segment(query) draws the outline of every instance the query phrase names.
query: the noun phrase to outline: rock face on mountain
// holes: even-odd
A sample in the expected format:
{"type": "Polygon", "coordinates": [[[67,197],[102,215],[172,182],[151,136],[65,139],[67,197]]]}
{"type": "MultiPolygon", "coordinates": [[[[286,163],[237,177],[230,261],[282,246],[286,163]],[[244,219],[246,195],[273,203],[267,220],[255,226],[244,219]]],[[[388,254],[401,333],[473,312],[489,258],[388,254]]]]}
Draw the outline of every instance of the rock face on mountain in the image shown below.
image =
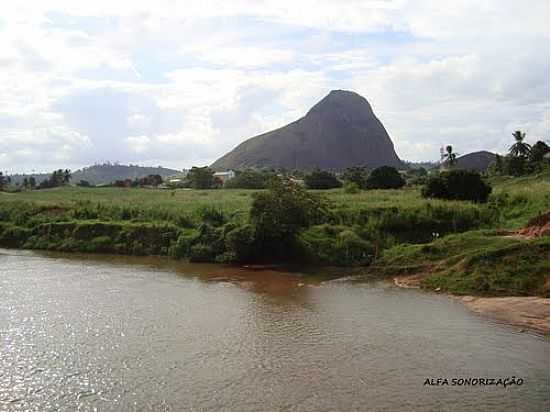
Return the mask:
{"type": "Polygon", "coordinates": [[[479,152],[474,152],[458,157],[457,160],[456,168],[470,170],[474,170],[480,172],[486,172],[490,164],[494,162],[496,158],[496,154],[486,151],[477,151],[479,152]]]}
{"type": "Polygon", "coordinates": [[[401,167],[401,162],[394,150],[393,144],[384,127],[375,115],[366,99],[353,92],[336,90],[331,92],[319,102],[302,118],[283,127],[249,139],[216,161],[212,166],[215,170],[242,169],[253,167],[264,167],[308,170],[313,168],[340,170],[354,166],[376,167],[384,165],[401,167]]]}

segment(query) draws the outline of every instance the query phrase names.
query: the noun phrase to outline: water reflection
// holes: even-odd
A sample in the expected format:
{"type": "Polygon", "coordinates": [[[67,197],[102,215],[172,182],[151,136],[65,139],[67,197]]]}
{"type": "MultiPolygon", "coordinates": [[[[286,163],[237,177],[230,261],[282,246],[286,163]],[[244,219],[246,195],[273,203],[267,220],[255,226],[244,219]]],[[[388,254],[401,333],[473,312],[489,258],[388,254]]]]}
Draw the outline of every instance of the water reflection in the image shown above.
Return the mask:
{"type": "Polygon", "coordinates": [[[0,410],[240,410],[480,410],[544,410],[550,401],[550,339],[530,333],[520,335],[515,328],[485,321],[446,297],[392,288],[383,283],[358,283],[328,280],[332,274],[314,275],[273,268],[262,269],[211,265],[188,265],[161,259],[48,254],[48,258],[29,252],[0,251],[0,410]],[[522,376],[526,381],[524,387],[504,390],[492,388],[427,388],[422,385],[426,377],[497,376],[522,376]]]}

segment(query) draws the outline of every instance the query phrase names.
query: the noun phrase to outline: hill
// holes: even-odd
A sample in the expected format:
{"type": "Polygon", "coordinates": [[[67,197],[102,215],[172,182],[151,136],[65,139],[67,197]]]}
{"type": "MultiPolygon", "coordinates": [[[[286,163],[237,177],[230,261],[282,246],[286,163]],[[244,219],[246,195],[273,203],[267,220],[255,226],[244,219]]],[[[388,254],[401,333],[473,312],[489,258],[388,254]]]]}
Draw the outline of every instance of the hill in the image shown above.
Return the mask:
{"type": "Polygon", "coordinates": [[[132,165],[104,164],[102,165],[96,165],[84,168],[73,172],[72,182],[76,183],[83,179],[94,185],[108,183],[118,180],[133,179],[142,177],[153,174],[157,174],[163,177],[171,176],[180,172],[177,170],[159,167],[149,167],[132,165]]]}
{"type": "Polygon", "coordinates": [[[491,164],[495,161],[496,155],[493,153],[486,151],[478,151],[461,156],[457,158],[457,167],[461,169],[474,170],[481,172],[485,172],[491,164]]]}
{"type": "Polygon", "coordinates": [[[393,144],[384,127],[376,116],[367,100],[353,91],[334,90],[319,102],[302,118],[281,128],[250,138],[216,161],[212,166],[216,170],[239,169],[254,167],[297,169],[307,170],[315,168],[341,170],[349,167],[366,165],[372,167],[386,165],[401,167],[402,163],[395,152],[393,144]]]}
{"type": "MultiPolygon", "coordinates": [[[[117,180],[133,179],[143,177],[152,174],[157,174],[163,177],[174,175],[181,172],[177,170],[159,167],[149,167],[133,165],[108,164],[94,165],[80,169],[73,172],[71,182],[76,185],[80,180],[84,180],[94,185],[110,183],[117,180]]],[[[19,174],[11,175],[12,182],[21,184],[24,178],[28,178],[34,176],[38,184],[48,178],[50,174],[41,173],[39,174],[19,174]]]]}

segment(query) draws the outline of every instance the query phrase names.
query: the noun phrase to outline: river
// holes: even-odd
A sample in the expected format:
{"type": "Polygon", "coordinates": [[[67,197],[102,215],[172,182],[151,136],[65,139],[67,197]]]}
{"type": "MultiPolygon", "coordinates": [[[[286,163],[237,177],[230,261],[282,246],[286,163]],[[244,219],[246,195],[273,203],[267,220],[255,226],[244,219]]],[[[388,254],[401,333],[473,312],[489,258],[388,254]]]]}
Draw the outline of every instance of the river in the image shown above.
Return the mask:
{"type": "Polygon", "coordinates": [[[471,313],[458,302],[445,296],[395,288],[383,281],[328,280],[324,277],[272,270],[253,270],[212,265],[189,265],[163,259],[45,254],[0,249],[0,410],[63,411],[230,410],[234,411],[469,410],[550,410],[550,337],[489,320],[471,313]],[[512,378],[522,378],[523,385],[502,386],[452,385],[452,378],[512,378]],[[426,385],[426,379],[448,378],[448,385],[426,385]]]}

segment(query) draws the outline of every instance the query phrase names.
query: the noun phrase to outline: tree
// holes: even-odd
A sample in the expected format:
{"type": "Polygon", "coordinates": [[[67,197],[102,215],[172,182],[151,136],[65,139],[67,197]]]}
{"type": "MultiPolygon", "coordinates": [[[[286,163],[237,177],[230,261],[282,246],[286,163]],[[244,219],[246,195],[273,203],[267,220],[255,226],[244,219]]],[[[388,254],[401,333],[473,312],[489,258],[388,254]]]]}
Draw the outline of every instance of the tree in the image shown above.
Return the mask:
{"type": "Polygon", "coordinates": [[[451,168],[456,164],[457,160],[457,154],[453,152],[453,149],[451,145],[447,145],[445,149],[445,153],[443,155],[444,163],[445,163],[451,168]]]}
{"type": "Polygon", "coordinates": [[[275,177],[275,173],[267,171],[261,171],[250,169],[242,171],[237,171],[235,177],[225,182],[224,188],[256,189],[264,189],[267,187],[269,180],[275,177]]]}
{"type": "Polygon", "coordinates": [[[529,158],[530,162],[541,162],[543,159],[545,154],[549,153],[550,151],[550,146],[543,141],[537,141],[531,148],[530,155],[529,153],[529,158]]]}
{"type": "Polygon", "coordinates": [[[29,179],[29,184],[31,189],[35,189],[36,185],[36,180],[34,176],[31,176],[29,179]]]}
{"type": "Polygon", "coordinates": [[[319,222],[326,211],[326,206],[318,196],[309,192],[300,186],[287,179],[273,179],[270,183],[268,191],[256,193],[250,211],[250,221],[255,227],[260,254],[268,256],[279,256],[289,252],[296,235],[301,229],[319,222]]]}
{"type": "Polygon", "coordinates": [[[38,189],[53,188],[62,186],[66,184],[70,181],[71,174],[69,169],[61,170],[63,169],[58,169],[53,172],[49,178],[43,181],[38,185],[38,189]]]}
{"type": "Polygon", "coordinates": [[[0,191],[5,190],[3,189],[7,186],[8,180],[7,182],[7,177],[3,175],[3,174],[0,170],[0,191]]]}
{"type": "Polygon", "coordinates": [[[373,170],[369,176],[366,182],[366,189],[398,189],[404,186],[406,182],[396,169],[393,167],[387,166],[383,166],[373,170]]]}
{"type": "Polygon", "coordinates": [[[187,180],[191,188],[198,189],[209,189],[216,186],[216,182],[214,176],[214,172],[210,167],[204,166],[206,167],[192,167],[189,171],[187,175],[187,180]]]}
{"type": "Polygon", "coordinates": [[[529,173],[531,168],[530,168],[526,157],[520,156],[507,156],[504,166],[504,174],[516,177],[520,177],[529,173]]]}
{"type": "Polygon", "coordinates": [[[160,175],[156,174],[150,174],[150,175],[143,177],[138,180],[138,185],[141,186],[154,186],[154,187],[158,186],[163,183],[162,182],[162,178],[160,175]]]}
{"type": "Polygon", "coordinates": [[[22,184],[25,189],[27,189],[29,186],[29,181],[27,177],[26,176],[23,180],[23,184],[22,184]]]}
{"type": "Polygon", "coordinates": [[[79,187],[84,187],[88,188],[93,186],[88,181],[84,180],[80,180],[76,185],[79,187]]]}
{"type": "Polygon", "coordinates": [[[342,179],[346,182],[352,182],[356,184],[360,188],[365,188],[367,179],[369,174],[367,166],[356,166],[346,169],[343,174],[342,179]]]}
{"type": "Polygon", "coordinates": [[[479,173],[473,171],[463,170],[455,170],[443,172],[437,176],[431,177],[423,188],[422,193],[423,197],[434,198],[438,198],[450,200],[466,200],[483,203],[487,201],[488,197],[493,189],[484,181],[479,173]]]}
{"type": "Polygon", "coordinates": [[[336,177],[335,175],[327,171],[317,169],[308,174],[304,177],[304,181],[306,188],[311,189],[316,189],[323,190],[335,188],[339,188],[343,185],[336,177]]]}
{"type": "Polygon", "coordinates": [[[501,156],[497,154],[496,153],[494,166],[494,170],[497,174],[501,174],[504,173],[505,165],[505,160],[503,160],[502,156],[501,156]]]}
{"type": "Polygon", "coordinates": [[[526,158],[529,156],[531,150],[531,146],[523,141],[526,135],[524,132],[517,130],[512,134],[516,142],[509,148],[509,152],[511,156],[515,157],[519,157],[526,158]]]}

